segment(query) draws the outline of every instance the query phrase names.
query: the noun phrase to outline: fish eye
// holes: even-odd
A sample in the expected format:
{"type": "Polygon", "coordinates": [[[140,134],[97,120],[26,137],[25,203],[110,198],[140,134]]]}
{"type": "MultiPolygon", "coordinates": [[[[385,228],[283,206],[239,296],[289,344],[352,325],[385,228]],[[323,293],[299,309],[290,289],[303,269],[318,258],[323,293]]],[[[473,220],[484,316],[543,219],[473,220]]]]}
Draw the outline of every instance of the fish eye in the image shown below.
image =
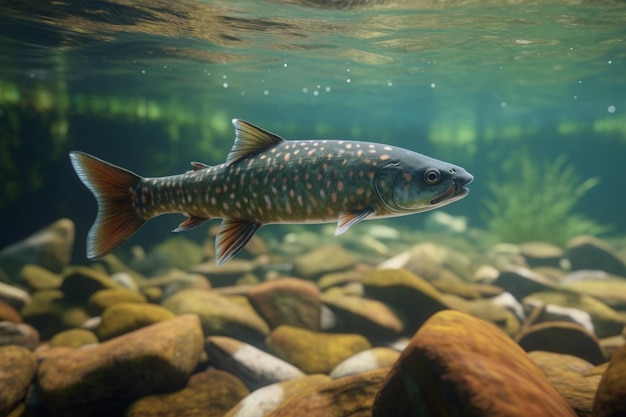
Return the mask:
{"type": "Polygon", "coordinates": [[[435,169],[431,169],[425,172],[424,179],[427,184],[432,185],[438,182],[439,181],[441,176],[439,171],[435,169]]]}

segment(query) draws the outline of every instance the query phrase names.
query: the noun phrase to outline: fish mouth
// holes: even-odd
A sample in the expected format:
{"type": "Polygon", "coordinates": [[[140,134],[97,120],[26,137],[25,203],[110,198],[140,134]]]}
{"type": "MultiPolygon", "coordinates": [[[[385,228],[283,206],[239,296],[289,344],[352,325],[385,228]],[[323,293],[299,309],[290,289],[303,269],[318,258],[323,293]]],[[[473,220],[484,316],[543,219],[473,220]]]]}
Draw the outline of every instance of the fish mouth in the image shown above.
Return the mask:
{"type": "Polygon", "coordinates": [[[430,201],[430,205],[436,205],[446,201],[449,203],[457,200],[462,198],[469,193],[469,189],[466,187],[458,187],[456,180],[453,180],[449,188],[441,194],[430,201]]]}

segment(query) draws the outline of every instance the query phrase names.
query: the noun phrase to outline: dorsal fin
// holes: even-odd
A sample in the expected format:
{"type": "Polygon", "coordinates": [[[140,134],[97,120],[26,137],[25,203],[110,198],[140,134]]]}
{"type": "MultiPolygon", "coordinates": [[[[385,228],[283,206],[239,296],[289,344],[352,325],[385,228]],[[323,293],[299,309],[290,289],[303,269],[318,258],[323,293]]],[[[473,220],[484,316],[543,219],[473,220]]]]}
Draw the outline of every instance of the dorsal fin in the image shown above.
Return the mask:
{"type": "Polygon", "coordinates": [[[233,119],[232,122],[235,128],[236,135],[234,144],[226,159],[226,165],[230,165],[235,162],[248,156],[262,152],[278,144],[282,143],[284,139],[272,133],[239,119],[233,119]]]}

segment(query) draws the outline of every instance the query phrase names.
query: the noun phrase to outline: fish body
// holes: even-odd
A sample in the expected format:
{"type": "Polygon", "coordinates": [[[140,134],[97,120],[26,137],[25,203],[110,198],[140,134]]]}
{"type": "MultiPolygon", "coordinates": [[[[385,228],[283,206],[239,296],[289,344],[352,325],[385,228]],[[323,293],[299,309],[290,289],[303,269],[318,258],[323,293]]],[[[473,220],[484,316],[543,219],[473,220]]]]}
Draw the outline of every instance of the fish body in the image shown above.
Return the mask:
{"type": "Polygon", "coordinates": [[[71,161],[79,177],[94,194],[98,202],[98,216],[88,235],[87,254],[89,258],[97,258],[109,253],[122,243],[149,219],[165,213],[183,213],[188,217],[174,231],[189,230],[212,218],[223,218],[216,239],[216,261],[218,265],[224,264],[241,249],[261,226],[273,223],[316,223],[337,222],[336,236],[362,220],[405,215],[434,209],[463,198],[469,191],[465,186],[473,180],[473,176],[460,167],[398,147],[368,142],[333,140],[288,140],[241,120],[233,119],[237,138],[224,164],[212,166],[193,161],[191,170],[179,175],[154,178],[145,178],[82,152],[70,152],[71,161]]]}

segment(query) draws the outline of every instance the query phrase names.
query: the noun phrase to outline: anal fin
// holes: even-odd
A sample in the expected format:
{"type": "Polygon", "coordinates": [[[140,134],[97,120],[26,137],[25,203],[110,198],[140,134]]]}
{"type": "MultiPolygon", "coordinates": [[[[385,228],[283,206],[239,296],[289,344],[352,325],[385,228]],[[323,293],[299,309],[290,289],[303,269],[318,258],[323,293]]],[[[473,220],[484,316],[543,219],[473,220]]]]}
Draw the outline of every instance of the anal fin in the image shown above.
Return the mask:
{"type": "Polygon", "coordinates": [[[191,216],[187,215],[188,217],[186,220],[179,224],[177,228],[172,231],[175,232],[181,232],[185,231],[190,230],[202,224],[208,220],[210,219],[196,216],[191,216]]]}
{"type": "Polygon", "coordinates": [[[235,218],[224,218],[220,225],[218,233],[216,237],[216,262],[217,266],[221,266],[227,262],[245,246],[255,233],[262,225],[261,223],[235,218]]]}
{"type": "Polygon", "coordinates": [[[369,207],[359,211],[340,212],[337,227],[335,232],[335,236],[340,235],[347,231],[350,227],[359,222],[363,220],[374,212],[374,208],[369,207]]]}

